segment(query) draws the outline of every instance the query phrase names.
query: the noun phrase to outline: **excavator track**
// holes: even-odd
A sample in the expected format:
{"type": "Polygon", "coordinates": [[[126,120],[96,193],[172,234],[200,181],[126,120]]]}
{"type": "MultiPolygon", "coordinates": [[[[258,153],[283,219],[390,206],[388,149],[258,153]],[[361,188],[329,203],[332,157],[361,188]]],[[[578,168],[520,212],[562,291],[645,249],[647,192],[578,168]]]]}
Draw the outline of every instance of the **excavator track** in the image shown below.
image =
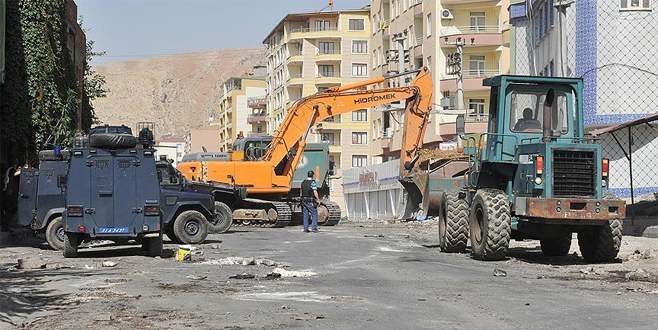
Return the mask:
{"type": "MultiPolygon", "coordinates": [[[[249,219],[249,220],[235,218],[234,222],[236,224],[242,226],[276,227],[276,228],[288,226],[292,218],[292,211],[288,203],[255,199],[247,199],[242,206],[246,209],[255,210],[264,210],[267,214],[268,219],[258,218],[249,219]]],[[[243,208],[238,208],[237,212],[243,208]]]]}
{"type": "Polygon", "coordinates": [[[340,207],[336,203],[329,201],[323,201],[322,204],[324,206],[328,209],[329,213],[329,216],[327,220],[324,224],[321,225],[325,226],[334,226],[338,225],[341,219],[341,211],[340,207]]]}

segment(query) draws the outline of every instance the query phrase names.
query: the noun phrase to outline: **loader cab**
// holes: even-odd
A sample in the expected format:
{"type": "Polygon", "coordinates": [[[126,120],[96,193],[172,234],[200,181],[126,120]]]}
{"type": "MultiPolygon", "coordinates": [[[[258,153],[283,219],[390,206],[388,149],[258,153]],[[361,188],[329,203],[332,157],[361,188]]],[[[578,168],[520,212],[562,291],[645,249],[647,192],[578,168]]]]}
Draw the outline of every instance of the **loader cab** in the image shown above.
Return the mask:
{"type": "Polygon", "coordinates": [[[487,79],[482,84],[491,87],[491,97],[489,114],[490,118],[486,138],[480,159],[484,161],[515,161],[517,146],[545,141],[573,141],[582,139],[584,133],[583,128],[583,115],[581,98],[582,92],[582,80],[573,78],[535,77],[502,75],[487,79]]]}

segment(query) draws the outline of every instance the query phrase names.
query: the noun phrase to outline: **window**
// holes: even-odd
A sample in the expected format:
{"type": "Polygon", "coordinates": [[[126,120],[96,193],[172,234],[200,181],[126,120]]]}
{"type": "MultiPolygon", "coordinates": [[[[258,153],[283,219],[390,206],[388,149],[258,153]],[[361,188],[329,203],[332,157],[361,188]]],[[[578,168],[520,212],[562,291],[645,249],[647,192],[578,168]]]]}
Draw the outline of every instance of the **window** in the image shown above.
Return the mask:
{"type": "Polygon", "coordinates": [[[485,12],[470,12],[470,29],[471,31],[480,32],[484,32],[486,23],[485,18],[486,20],[485,12]]]}
{"type": "Polygon", "coordinates": [[[367,64],[352,63],[352,76],[359,77],[367,76],[368,75],[367,68],[367,64]]]}
{"type": "Polygon", "coordinates": [[[365,40],[353,40],[352,43],[352,53],[357,54],[366,54],[368,53],[367,46],[367,41],[365,40]]]}
{"type": "Polygon", "coordinates": [[[320,77],[333,77],[335,76],[334,67],[333,65],[318,65],[318,73],[320,77]]]}
{"type": "Polygon", "coordinates": [[[479,56],[471,55],[469,58],[469,75],[479,77],[484,75],[485,67],[485,63],[486,59],[485,56],[479,56]]]}
{"type": "Polygon", "coordinates": [[[363,109],[365,110],[359,110],[352,112],[352,121],[357,122],[366,122],[367,120],[367,110],[363,109]]]}
{"type": "Polygon", "coordinates": [[[469,108],[471,111],[471,115],[479,117],[485,114],[485,100],[483,99],[469,99],[469,108]]]}
{"type": "Polygon", "coordinates": [[[379,65],[379,61],[378,50],[376,49],[374,50],[373,51],[373,57],[372,61],[375,67],[378,67],[379,65]]]}
{"type": "Polygon", "coordinates": [[[336,138],[335,140],[336,135],[333,133],[321,133],[321,141],[329,143],[331,145],[336,145],[336,138]]]}
{"type": "Polygon", "coordinates": [[[555,18],[555,13],[556,9],[554,7],[554,0],[548,0],[546,4],[548,13],[549,13],[549,23],[550,27],[554,26],[555,18]]]}
{"type": "Polygon", "coordinates": [[[322,42],[322,41],[318,43],[318,53],[321,54],[337,54],[337,47],[336,43],[332,42],[322,42]]]}
{"type": "Polygon", "coordinates": [[[431,13],[429,14],[427,14],[427,37],[430,37],[432,33],[432,17],[431,13]]]}
{"type": "Polygon", "coordinates": [[[621,0],[620,7],[621,10],[651,10],[651,1],[649,0],[621,0]]]}
{"type": "Polygon", "coordinates": [[[359,145],[367,144],[367,132],[352,132],[352,144],[359,145]]]}
{"type": "Polygon", "coordinates": [[[331,28],[331,22],[328,20],[316,20],[315,23],[315,31],[323,31],[330,30],[331,28]]]}
{"type": "Polygon", "coordinates": [[[367,166],[367,155],[353,155],[352,158],[352,167],[363,167],[367,166]]]}
{"type": "Polygon", "coordinates": [[[349,30],[354,31],[362,31],[365,29],[364,26],[364,19],[349,19],[349,30]]]}
{"type": "MultiPolygon", "coordinates": [[[[548,93],[545,89],[529,90],[514,90],[509,96],[511,104],[511,120],[510,124],[513,131],[517,132],[536,133],[542,133],[543,119],[543,111],[548,93]]],[[[568,116],[567,109],[573,109],[573,105],[569,105],[567,99],[567,93],[556,90],[555,95],[557,108],[552,117],[552,129],[557,136],[568,133],[568,116]]],[[[568,96],[573,100],[573,94],[568,96]]]]}

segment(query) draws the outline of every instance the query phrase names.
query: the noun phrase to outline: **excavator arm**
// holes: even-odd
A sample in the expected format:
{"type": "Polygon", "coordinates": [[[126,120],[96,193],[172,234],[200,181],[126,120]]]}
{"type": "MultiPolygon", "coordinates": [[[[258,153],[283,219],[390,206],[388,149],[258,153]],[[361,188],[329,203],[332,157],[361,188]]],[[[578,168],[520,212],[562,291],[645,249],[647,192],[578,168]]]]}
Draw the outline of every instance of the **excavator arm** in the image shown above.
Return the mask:
{"type": "Polygon", "coordinates": [[[273,136],[272,142],[267,152],[260,161],[247,161],[236,159],[229,161],[179,164],[179,168],[186,177],[204,181],[230,183],[247,187],[248,192],[252,194],[273,194],[289,192],[294,172],[301,159],[308,134],[313,126],[330,117],[362,109],[366,109],[405,100],[404,126],[401,150],[401,176],[410,173],[409,165],[414,162],[421,147],[431,108],[433,87],[430,73],[427,68],[422,68],[418,73],[410,86],[404,87],[365,90],[369,86],[380,83],[391,77],[381,77],[338,87],[300,99],[289,109],[283,121],[273,136]]]}

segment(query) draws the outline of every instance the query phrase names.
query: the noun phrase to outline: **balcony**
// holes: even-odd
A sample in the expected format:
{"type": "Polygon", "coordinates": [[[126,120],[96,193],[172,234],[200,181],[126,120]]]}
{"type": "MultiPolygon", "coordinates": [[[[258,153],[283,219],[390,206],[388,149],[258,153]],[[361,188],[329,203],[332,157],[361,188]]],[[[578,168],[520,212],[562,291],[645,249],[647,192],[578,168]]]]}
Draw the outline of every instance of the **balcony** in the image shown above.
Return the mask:
{"type": "Polygon", "coordinates": [[[318,50],[315,57],[316,61],[320,62],[325,61],[341,61],[342,57],[340,49],[335,49],[333,50],[318,50]]]}
{"type": "Polygon", "coordinates": [[[465,41],[465,47],[492,46],[498,46],[503,44],[502,32],[500,26],[446,26],[440,30],[441,39],[439,39],[441,47],[454,47],[454,43],[460,38],[465,41]]]}
{"type": "MultiPolygon", "coordinates": [[[[486,78],[501,74],[500,70],[464,70],[464,91],[469,91],[486,90],[489,88],[482,86],[482,80],[486,78]]],[[[455,92],[457,89],[457,78],[455,75],[453,78],[443,79],[441,80],[440,85],[442,91],[448,91],[455,92]]]]}
{"type": "Polygon", "coordinates": [[[294,27],[290,29],[289,39],[293,39],[314,38],[319,38],[335,36],[338,30],[337,26],[333,26],[329,27],[318,28],[314,27],[311,28],[307,27],[294,27]]]}
{"type": "Polygon", "coordinates": [[[303,83],[303,77],[302,73],[292,72],[290,72],[287,80],[289,85],[302,85],[303,83]]]}
{"type": "Polygon", "coordinates": [[[264,114],[249,114],[247,118],[247,122],[250,124],[256,124],[263,123],[267,122],[268,117],[264,114]]]}
{"type": "Polygon", "coordinates": [[[316,80],[315,84],[337,84],[341,83],[340,73],[336,72],[325,72],[323,73],[318,73],[316,76],[316,80]]]}
{"type": "Polygon", "coordinates": [[[267,105],[267,101],[265,97],[249,97],[247,100],[247,106],[252,109],[265,109],[267,105]]]}

